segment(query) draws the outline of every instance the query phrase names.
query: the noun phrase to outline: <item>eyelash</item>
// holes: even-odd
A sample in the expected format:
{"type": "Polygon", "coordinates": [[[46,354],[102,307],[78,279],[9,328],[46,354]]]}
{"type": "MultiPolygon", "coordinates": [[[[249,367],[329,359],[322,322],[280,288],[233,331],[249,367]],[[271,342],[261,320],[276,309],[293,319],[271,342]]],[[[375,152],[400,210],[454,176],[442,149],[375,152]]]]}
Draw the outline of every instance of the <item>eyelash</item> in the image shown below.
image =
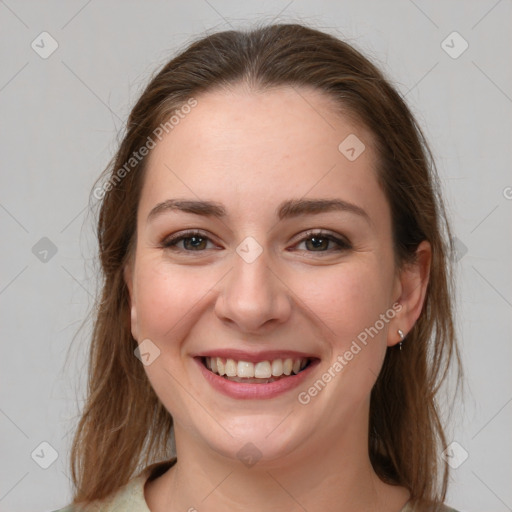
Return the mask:
{"type": "MultiPolygon", "coordinates": [[[[303,252],[314,253],[328,253],[346,251],[352,249],[352,245],[348,241],[321,230],[312,230],[306,232],[304,235],[295,245],[297,245],[310,239],[315,237],[323,240],[327,240],[336,244],[338,248],[321,251],[314,251],[302,250],[303,252]]],[[[177,244],[182,241],[195,237],[197,237],[211,242],[211,239],[202,232],[194,230],[189,230],[170,237],[166,239],[162,242],[162,247],[176,252],[189,253],[197,252],[198,253],[204,252],[206,249],[194,251],[176,247],[177,244]]]]}

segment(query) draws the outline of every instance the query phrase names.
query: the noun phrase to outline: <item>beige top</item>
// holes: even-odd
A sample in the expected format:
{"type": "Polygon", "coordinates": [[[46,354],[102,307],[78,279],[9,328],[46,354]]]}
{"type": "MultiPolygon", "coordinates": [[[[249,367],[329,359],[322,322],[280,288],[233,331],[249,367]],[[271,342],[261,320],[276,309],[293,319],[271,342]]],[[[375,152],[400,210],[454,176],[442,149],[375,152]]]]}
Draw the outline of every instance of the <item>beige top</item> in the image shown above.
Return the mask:
{"type": "MultiPolygon", "coordinates": [[[[91,503],[86,506],[72,505],[54,512],[120,512],[150,512],[144,497],[144,488],[146,481],[155,479],[169,469],[176,462],[176,458],[172,460],[161,463],[157,463],[147,467],[139,476],[132,478],[129,482],[110,497],[98,502],[91,503]]],[[[399,512],[420,512],[417,508],[413,508],[408,502],[399,512]]],[[[451,508],[444,507],[438,512],[458,512],[451,508]]]]}

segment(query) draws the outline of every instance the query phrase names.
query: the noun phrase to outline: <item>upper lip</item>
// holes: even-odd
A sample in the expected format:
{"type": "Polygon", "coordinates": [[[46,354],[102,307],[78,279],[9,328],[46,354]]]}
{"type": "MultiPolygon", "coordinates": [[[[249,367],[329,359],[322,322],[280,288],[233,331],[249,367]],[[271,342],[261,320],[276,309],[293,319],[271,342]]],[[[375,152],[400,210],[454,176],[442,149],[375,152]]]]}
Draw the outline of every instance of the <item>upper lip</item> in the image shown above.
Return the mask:
{"type": "Polygon", "coordinates": [[[318,357],[310,353],[287,350],[270,350],[254,352],[250,352],[238,349],[214,349],[202,352],[201,352],[194,355],[194,357],[218,357],[226,359],[232,359],[238,361],[252,362],[254,363],[262,361],[270,361],[278,359],[299,359],[303,358],[314,359],[318,359],[318,357]]]}

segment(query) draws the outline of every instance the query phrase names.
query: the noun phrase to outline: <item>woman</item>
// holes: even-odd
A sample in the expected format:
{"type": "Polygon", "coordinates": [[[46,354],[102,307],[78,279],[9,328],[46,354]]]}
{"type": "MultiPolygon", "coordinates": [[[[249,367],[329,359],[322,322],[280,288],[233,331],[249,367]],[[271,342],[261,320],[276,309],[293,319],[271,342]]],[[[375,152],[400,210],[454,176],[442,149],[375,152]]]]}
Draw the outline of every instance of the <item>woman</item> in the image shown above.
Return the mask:
{"type": "Polygon", "coordinates": [[[422,135],[403,100],[365,56],[334,37],[298,24],[264,26],[249,32],[221,32],[198,40],[164,67],[149,84],[130,115],[124,139],[95,196],[102,200],[97,233],[104,279],[91,347],[88,397],[72,448],[72,473],[76,488],[71,510],[175,511],[179,510],[402,511],[444,510],[449,469],[439,456],[447,445],[435,396],[452,362],[459,363],[453,325],[448,227],[431,158],[422,135]]]}

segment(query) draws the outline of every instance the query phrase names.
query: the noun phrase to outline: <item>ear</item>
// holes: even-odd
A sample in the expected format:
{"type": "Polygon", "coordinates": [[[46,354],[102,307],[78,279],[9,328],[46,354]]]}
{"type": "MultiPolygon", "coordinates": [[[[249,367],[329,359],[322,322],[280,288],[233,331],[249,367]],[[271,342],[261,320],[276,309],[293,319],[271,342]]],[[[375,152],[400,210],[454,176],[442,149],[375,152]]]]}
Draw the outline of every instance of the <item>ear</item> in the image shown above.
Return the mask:
{"type": "Polygon", "coordinates": [[[401,308],[397,313],[389,327],[387,345],[392,347],[402,340],[397,330],[401,330],[405,336],[409,333],[414,326],[421,313],[423,306],[429,281],[432,255],[430,242],[424,241],[417,246],[415,261],[405,264],[397,277],[397,283],[394,302],[399,304],[401,308]]]}
{"type": "Polygon", "coordinates": [[[123,270],[123,277],[128,290],[129,296],[130,308],[131,330],[133,338],[138,341],[138,330],[137,311],[135,297],[133,280],[134,268],[134,263],[132,258],[125,266],[123,270]]]}

